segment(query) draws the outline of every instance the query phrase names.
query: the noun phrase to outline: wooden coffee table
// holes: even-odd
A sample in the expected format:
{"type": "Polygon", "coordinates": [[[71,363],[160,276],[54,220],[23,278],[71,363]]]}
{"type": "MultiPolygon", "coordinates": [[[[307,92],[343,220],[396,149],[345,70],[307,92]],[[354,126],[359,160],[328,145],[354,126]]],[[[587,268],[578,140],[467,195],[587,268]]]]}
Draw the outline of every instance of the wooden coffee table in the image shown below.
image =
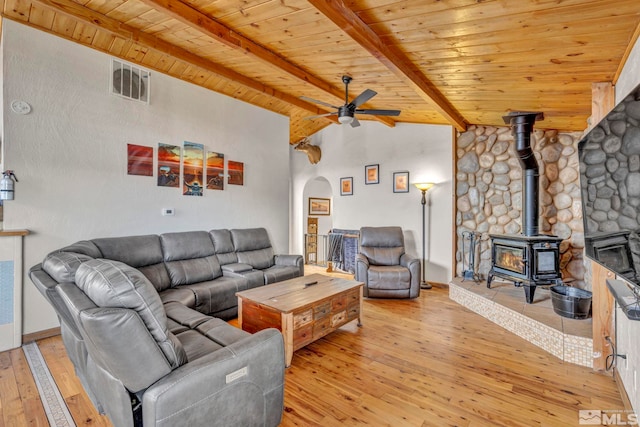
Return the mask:
{"type": "Polygon", "coordinates": [[[350,280],[326,276],[318,273],[268,285],[236,293],[238,300],[239,325],[242,329],[251,333],[271,327],[279,329],[283,333],[285,348],[285,364],[289,368],[295,351],[317,340],[356,318],[360,327],[363,296],[363,283],[350,280]]]}

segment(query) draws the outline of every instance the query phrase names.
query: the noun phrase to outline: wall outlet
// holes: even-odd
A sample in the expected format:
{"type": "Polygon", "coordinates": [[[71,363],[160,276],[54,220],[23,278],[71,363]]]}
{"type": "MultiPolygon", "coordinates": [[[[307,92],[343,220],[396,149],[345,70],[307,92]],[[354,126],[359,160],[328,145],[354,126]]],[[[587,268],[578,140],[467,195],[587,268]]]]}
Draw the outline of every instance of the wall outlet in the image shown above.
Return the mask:
{"type": "Polygon", "coordinates": [[[176,213],[175,212],[174,208],[162,208],[162,216],[172,216],[176,213]]]}

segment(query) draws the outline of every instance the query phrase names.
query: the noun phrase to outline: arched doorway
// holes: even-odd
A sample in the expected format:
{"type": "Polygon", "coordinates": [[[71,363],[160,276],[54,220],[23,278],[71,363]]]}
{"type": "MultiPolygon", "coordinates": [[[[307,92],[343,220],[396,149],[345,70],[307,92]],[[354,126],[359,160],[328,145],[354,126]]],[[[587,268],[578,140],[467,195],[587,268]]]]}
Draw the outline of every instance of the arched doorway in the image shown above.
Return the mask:
{"type": "Polygon", "coordinates": [[[305,262],[311,264],[326,265],[327,243],[327,236],[333,225],[333,192],[329,181],[323,177],[317,177],[308,181],[305,185],[303,192],[303,228],[302,233],[305,237],[304,252],[305,262]],[[314,199],[329,202],[329,210],[328,214],[315,214],[310,211],[310,202],[314,199]],[[313,237],[313,231],[316,231],[317,236],[313,237]]]}

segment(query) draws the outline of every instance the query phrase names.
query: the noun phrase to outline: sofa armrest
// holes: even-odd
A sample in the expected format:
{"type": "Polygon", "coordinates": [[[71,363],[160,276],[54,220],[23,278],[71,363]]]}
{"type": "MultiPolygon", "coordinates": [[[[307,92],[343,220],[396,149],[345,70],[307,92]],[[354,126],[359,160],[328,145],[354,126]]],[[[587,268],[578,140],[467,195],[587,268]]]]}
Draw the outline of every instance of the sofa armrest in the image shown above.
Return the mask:
{"type": "Polygon", "coordinates": [[[304,276],[304,259],[302,255],[275,255],[274,259],[275,265],[288,266],[293,266],[298,268],[300,272],[300,276],[304,276]]]}
{"type": "Polygon", "coordinates": [[[405,253],[401,255],[400,260],[400,264],[405,267],[409,269],[411,278],[410,289],[410,293],[409,298],[414,298],[418,297],[420,293],[421,271],[421,265],[420,260],[409,255],[405,253]]]}
{"type": "Polygon", "coordinates": [[[144,426],[164,425],[169,426],[218,426],[259,424],[266,426],[277,426],[281,421],[284,397],[284,347],[281,333],[274,329],[266,329],[179,367],[146,390],[142,400],[144,426]]]}

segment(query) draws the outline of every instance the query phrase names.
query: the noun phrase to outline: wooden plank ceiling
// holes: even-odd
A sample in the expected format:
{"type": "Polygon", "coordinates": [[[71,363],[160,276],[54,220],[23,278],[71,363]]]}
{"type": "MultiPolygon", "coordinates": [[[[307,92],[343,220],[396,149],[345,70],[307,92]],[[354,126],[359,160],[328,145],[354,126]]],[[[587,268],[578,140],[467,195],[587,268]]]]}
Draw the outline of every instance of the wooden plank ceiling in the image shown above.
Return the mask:
{"type": "Polygon", "coordinates": [[[378,120],[391,127],[397,122],[449,124],[462,131],[468,124],[503,125],[501,117],[511,110],[544,111],[546,120],[539,127],[563,130],[584,130],[591,110],[591,83],[616,80],[640,29],[640,5],[637,0],[524,0],[520,1],[490,0],[61,0],[2,0],[2,17],[12,19],[140,65],[173,76],[290,117],[290,140],[291,144],[337,121],[335,116],[310,120],[304,118],[334,110],[299,99],[302,95],[339,106],[345,102],[341,75],[354,77],[349,89],[351,99],[368,87],[379,93],[362,108],[403,110],[398,117],[357,116],[359,120],[378,120]]]}

